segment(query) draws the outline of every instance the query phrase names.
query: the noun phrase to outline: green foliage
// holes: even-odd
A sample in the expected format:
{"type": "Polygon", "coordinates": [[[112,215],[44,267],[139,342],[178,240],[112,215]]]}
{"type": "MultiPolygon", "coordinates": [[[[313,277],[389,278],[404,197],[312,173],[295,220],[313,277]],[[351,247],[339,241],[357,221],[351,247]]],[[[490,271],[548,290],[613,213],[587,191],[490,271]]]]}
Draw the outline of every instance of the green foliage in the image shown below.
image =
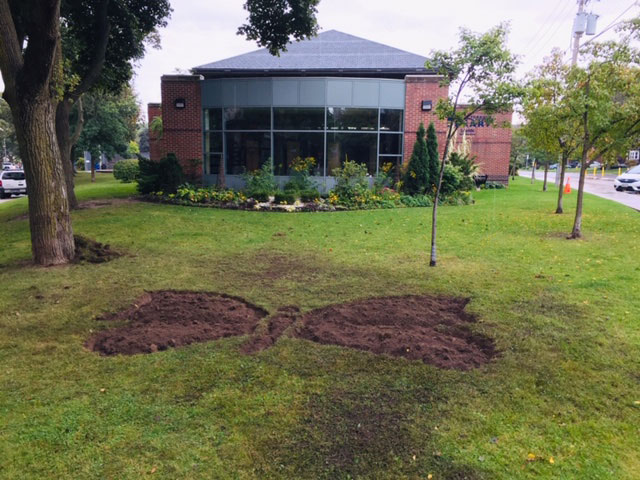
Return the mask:
{"type": "Polygon", "coordinates": [[[242,192],[238,192],[230,189],[218,189],[214,187],[197,187],[188,183],[180,185],[175,194],[167,194],[164,192],[156,192],[156,196],[163,197],[170,200],[179,200],[190,203],[197,204],[211,204],[218,205],[239,204],[246,201],[246,197],[242,192]]]}
{"type": "Polygon", "coordinates": [[[444,169],[443,176],[440,193],[444,197],[451,195],[455,192],[461,189],[461,187],[463,180],[463,176],[459,169],[455,167],[449,163],[447,163],[444,169]]]}
{"type": "Polygon", "coordinates": [[[439,174],[440,166],[437,135],[434,123],[430,121],[427,131],[426,139],[427,155],[427,168],[428,176],[427,187],[424,193],[432,194],[436,191],[439,174]]]}
{"type": "Polygon", "coordinates": [[[288,192],[294,192],[298,193],[307,190],[311,190],[316,188],[316,185],[309,178],[311,172],[317,162],[314,157],[309,157],[303,158],[299,156],[293,159],[290,164],[291,177],[285,186],[284,190],[288,192]]]}
{"type": "Polygon", "coordinates": [[[124,160],[121,160],[116,163],[113,168],[113,174],[115,178],[125,183],[132,182],[136,180],[140,172],[138,161],[137,159],[128,159],[124,160]]]}
{"type": "Polygon", "coordinates": [[[156,116],[150,121],[149,126],[149,131],[153,133],[155,138],[158,139],[162,139],[163,135],[163,124],[162,117],[160,116],[156,116]]]}
{"type": "Polygon", "coordinates": [[[367,177],[368,171],[366,165],[355,161],[345,160],[343,167],[334,168],[332,172],[336,182],[335,187],[333,191],[342,202],[351,203],[357,195],[367,190],[369,186],[367,177]]]}
{"type": "MultiPolygon", "coordinates": [[[[136,138],[139,109],[135,96],[130,88],[126,88],[120,94],[112,94],[104,92],[85,94],[83,99],[85,123],[76,146],[82,151],[89,151],[94,158],[103,153],[111,159],[117,154],[124,156],[128,155],[130,144],[136,138]]],[[[71,117],[73,123],[77,114],[75,111],[71,117]]]]}
{"type": "Polygon", "coordinates": [[[449,157],[450,164],[460,172],[461,176],[460,183],[458,189],[462,191],[470,191],[475,188],[474,176],[478,173],[478,166],[475,162],[474,157],[470,157],[469,155],[461,155],[455,151],[449,157]]]}
{"type": "Polygon", "coordinates": [[[311,202],[318,201],[320,198],[320,194],[317,189],[308,189],[300,192],[299,196],[301,201],[304,202],[311,202]]]}
{"type": "Polygon", "coordinates": [[[421,122],[417,132],[417,136],[404,178],[402,187],[405,194],[414,195],[424,194],[430,188],[429,152],[427,148],[427,143],[425,138],[426,134],[424,124],[421,122]]]}
{"type": "Polygon", "coordinates": [[[273,171],[271,160],[270,159],[262,165],[260,169],[243,174],[243,178],[245,182],[245,191],[248,197],[252,197],[256,194],[262,194],[273,195],[277,190],[277,183],[273,171]]]}
{"type": "Polygon", "coordinates": [[[142,194],[148,194],[160,191],[166,194],[175,194],[178,188],[184,181],[184,177],[181,166],[177,158],[174,154],[169,154],[157,162],[146,159],[142,157],[138,158],[139,170],[139,175],[137,179],[138,184],[137,189],[142,194]]]}
{"type": "Polygon", "coordinates": [[[248,23],[238,28],[238,34],[243,35],[250,40],[255,40],[259,46],[267,48],[272,55],[279,55],[279,51],[286,51],[287,44],[293,40],[298,41],[310,38],[317,34],[318,28],[316,17],[319,0],[246,0],[244,7],[249,13],[248,23]]]}
{"type": "Polygon", "coordinates": [[[6,146],[7,155],[11,158],[19,159],[19,148],[13,122],[13,118],[9,106],[5,100],[0,96],[0,149],[0,155],[4,155],[4,147],[6,146]]]}
{"type": "Polygon", "coordinates": [[[483,187],[483,188],[488,189],[504,189],[506,188],[504,184],[499,182],[494,182],[488,181],[483,187]]]}
{"type": "Polygon", "coordinates": [[[409,207],[429,207],[433,205],[433,201],[431,195],[401,195],[400,201],[404,206],[409,207]]]}
{"type": "Polygon", "coordinates": [[[374,190],[378,192],[385,188],[391,188],[393,184],[394,179],[393,178],[394,170],[395,166],[393,162],[387,162],[382,164],[377,175],[374,180],[374,190]]]}
{"type": "MultiPolygon", "coordinates": [[[[140,154],[140,148],[138,144],[135,140],[131,140],[129,143],[128,148],[128,154],[132,157],[134,157],[140,154]]],[[[138,134],[138,132],[135,133],[138,134]]]]}
{"type": "Polygon", "coordinates": [[[296,199],[296,195],[294,193],[277,191],[274,196],[274,202],[277,204],[291,205],[295,203],[296,199]]]}

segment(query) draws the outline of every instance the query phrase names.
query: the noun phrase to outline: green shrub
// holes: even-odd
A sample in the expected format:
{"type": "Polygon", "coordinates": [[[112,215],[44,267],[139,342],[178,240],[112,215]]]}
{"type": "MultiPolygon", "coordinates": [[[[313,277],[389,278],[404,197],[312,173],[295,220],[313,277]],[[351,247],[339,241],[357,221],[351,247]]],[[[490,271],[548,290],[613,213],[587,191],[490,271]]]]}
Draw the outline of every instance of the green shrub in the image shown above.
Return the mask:
{"type": "Polygon", "coordinates": [[[478,165],[475,163],[474,158],[467,155],[461,155],[455,152],[450,155],[449,160],[451,165],[459,170],[461,174],[461,180],[458,189],[464,191],[470,191],[475,188],[475,182],[473,177],[478,173],[478,165]]]}
{"type": "Polygon", "coordinates": [[[320,195],[318,191],[318,190],[313,189],[309,189],[300,192],[300,200],[303,202],[312,202],[316,201],[320,199],[320,195]]]}
{"type": "Polygon", "coordinates": [[[336,185],[333,192],[338,199],[340,204],[348,205],[352,204],[356,196],[361,194],[369,188],[367,176],[367,166],[347,159],[341,168],[334,168],[332,173],[336,181],[336,185]]]}
{"type": "Polygon", "coordinates": [[[441,197],[445,197],[450,195],[454,192],[459,190],[461,183],[463,179],[463,176],[459,169],[455,167],[449,163],[447,163],[444,169],[443,176],[440,193],[441,197]]]}
{"type": "Polygon", "coordinates": [[[439,166],[437,137],[433,121],[429,126],[428,132],[425,132],[424,124],[421,123],[417,132],[417,137],[407,168],[403,181],[403,190],[406,194],[413,195],[419,195],[432,192],[434,184],[436,184],[439,173],[438,164],[439,166]]]}
{"type": "Polygon", "coordinates": [[[125,183],[129,183],[135,181],[138,176],[140,171],[138,161],[137,159],[129,159],[125,160],[121,160],[116,163],[113,168],[113,172],[114,178],[121,181],[125,183]]]}
{"type": "Polygon", "coordinates": [[[485,189],[502,189],[506,188],[504,184],[499,182],[494,182],[488,181],[484,186],[485,189]]]}
{"type": "Polygon", "coordinates": [[[276,192],[274,196],[274,202],[278,204],[286,204],[290,205],[295,203],[296,197],[293,193],[287,192],[276,192]]]}
{"type": "Polygon", "coordinates": [[[80,171],[84,171],[85,169],[85,161],[84,157],[78,157],[75,164],[76,169],[80,171]]]}
{"type": "Polygon", "coordinates": [[[400,202],[404,205],[408,207],[428,207],[433,206],[433,201],[430,196],[425,194],[426,195],[417,195],[413,196],[407,195],[401,195],[400,202]]]}
{"type": "Polygon", "coordinates": [[[277,184],[273,173],[273,169],[270,158],[268,161],[263,164],[261,168],[252,172],[248,172],[243,175],[245,182],[245,191],[247,196],[255,198],[254,194],[261,194],[265,193],[271,195],[275,193],[277,189],[277,184]]]}
{"type": "Polygon", "coordinates": [[[472,204],[474,202],[470,191],[455,191],[449,195],[442,198],[440,204],[443,205],[459,206],[472,204]]]}
{"type": "Polygon", "coordinates": [[[184,176],[179,162],[177,158],[174,154],[169,154],[157,162],[138,157],[139,173],[137,180],[138,185],[137,188],[141,194],[149,194],[155,192],[161,191],[165,194],[175,194],[179,186],[183,184],[184,180],[184,176]]]}
{"type": "Polygon", "coordinates": [[[254,192],[252,196],[252,198],[258,202],[262,203],[267,202],[269,201],[270,193],[268,192],[254,192]]]}

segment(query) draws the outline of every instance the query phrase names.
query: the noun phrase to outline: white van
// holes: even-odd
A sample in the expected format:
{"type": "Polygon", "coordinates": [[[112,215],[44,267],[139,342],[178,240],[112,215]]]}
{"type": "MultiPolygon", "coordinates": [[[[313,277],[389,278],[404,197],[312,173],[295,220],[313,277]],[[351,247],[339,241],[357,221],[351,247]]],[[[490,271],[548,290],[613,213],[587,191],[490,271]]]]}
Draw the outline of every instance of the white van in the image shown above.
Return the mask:
{"type": "Polygon", "coordinates": [[[24,171],[20,170],[7,170],[0,172],[0,198],[8,198],[13,194],[27,194],[27,189],[24,171]]]}

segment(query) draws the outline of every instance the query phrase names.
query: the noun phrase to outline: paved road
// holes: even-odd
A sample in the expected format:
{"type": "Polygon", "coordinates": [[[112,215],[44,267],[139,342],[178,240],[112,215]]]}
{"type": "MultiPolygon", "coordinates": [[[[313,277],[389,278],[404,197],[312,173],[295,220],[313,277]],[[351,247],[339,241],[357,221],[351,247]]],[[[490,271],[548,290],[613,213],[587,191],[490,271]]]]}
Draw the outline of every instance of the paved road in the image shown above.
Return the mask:
{"type": "MultiPolygon", "coordinates": [[[[640,194],[615,191],[613,185],[616,175],[608,175],[601,177],[599,173],[594,177],[592,173],[588,173],[585,179],[585,192],[604,198],[620,203],[640,211],[640,194]]],[[[574,173],[567,173],[565,176],[569,178],[571,187],[574,194],[577,190],[579,178],[579,172],[574,173]]],[[[554,183],[555,179],[555,172],[548,172],[548,182],[554,183]]],[[[530,178],[532,172],[524,170],[519,172],[520,176],[530,178]]],[[[544,171],[536,171],[536,180],[543,180],[544,176],[544,171]]]]}

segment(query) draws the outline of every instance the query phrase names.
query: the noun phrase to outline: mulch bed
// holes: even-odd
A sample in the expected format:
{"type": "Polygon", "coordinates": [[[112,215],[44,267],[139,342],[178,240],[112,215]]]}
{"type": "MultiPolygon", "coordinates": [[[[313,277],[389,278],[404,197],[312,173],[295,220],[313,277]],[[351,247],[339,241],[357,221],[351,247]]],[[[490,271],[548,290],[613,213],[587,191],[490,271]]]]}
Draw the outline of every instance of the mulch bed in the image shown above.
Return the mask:
{"type": "Polygon", "coordinates": [[[129,321],[126,325],[99,332],[91,337],[86,343],[86,347],[103,355],[150,353],[200,342],[204,342],[232,336],[245,335],[252,333],[259,321],[267,315],[266,311],[241,299],[226,295],[204,292],[174,291],[153,291],[142,296],[130,307],[123,311],[101,317],[101,320],[116,321],[129,321]]]}
{"type": "Polygon", "coordinates": [[[75,249],[74,263],[104,263],[119,257],[122,254],[112,249],[109,244],[104,244],[80,235],[74,235],[75,249]]]}
{"type": "Polygon", "coordinates": [[[469,326],[476,319],[464,309],[469,300],[460,298],[421,296],[398,296],[392,297],[371,298],[344,304],[333,305],[312,311],[302,317],[302,326],[296,331],[296,336],[322,344],[338,345],[379,354],[384,354],[416,360],[442,368],[464,370],[475,368],[490,361],[495,355],[494,342],[488,337],[472,332],[469,326]]]}
{"type": "Polygon", "coordinates": [[[270,317],[266,325],[258,327],[260,320],[268,315],[266,311],[239,298],[212,293],[180,291],[157,291],[146,294],[126,310],[105,316],[100,319],[112,321],[129,321],[126,325],[99,332],[86,341],[86,347],[103,355],[148,353],[226,337],[254,334],[240,347],[243,353],[252,354],[270,347],[284,334],[326,345],[336,345],[381,354],[421,361],[445,369],[467,370],[478,367],[490,361],[496,354],[494,343],[490,338],[472,331],[470,327],[476,318],[464,310],[469,300],[455,297],[409,296],[381,297],[334,305],[314,310],[303,315],[296,306],[283,307],[270,317]]]}

